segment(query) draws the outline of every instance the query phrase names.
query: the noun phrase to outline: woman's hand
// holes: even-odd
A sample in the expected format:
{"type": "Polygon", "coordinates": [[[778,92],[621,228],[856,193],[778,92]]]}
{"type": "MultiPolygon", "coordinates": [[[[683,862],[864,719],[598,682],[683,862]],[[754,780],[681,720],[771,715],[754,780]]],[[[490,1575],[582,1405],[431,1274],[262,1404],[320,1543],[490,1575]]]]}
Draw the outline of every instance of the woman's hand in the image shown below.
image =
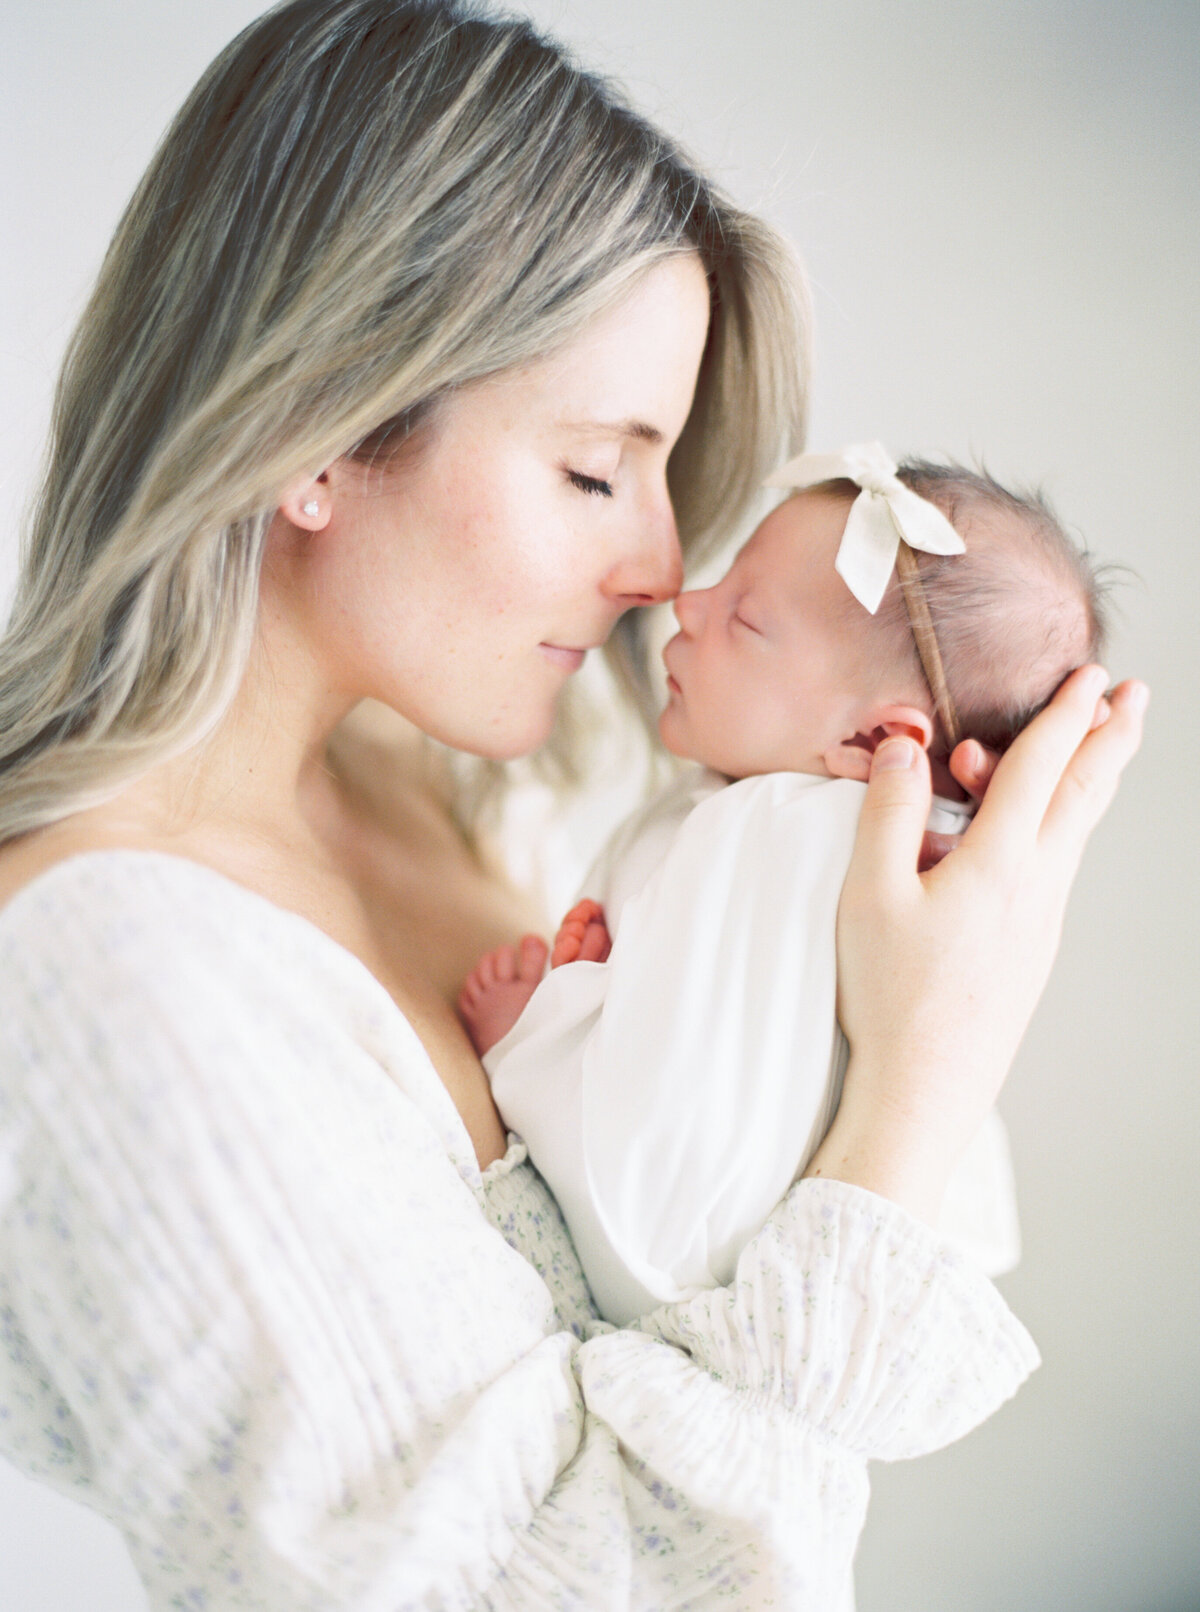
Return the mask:
{"type": "MultiPolygon", "coordinates": [[[[982,801],[1000,758],[998,754],[975,740],[969,738],[959,742],[948,759],[948,767],[953,778],[976,804],[982,801]]],[[[924,872],[933,867],[961,843],[961,834],[949,835],[926,830],[919,857],[918,871],[924,872]]],[[[1111,709],[1106,696],[1100,696],[1092,721],[1092,727],[1100,726],[1107,719],[1111,709]]]]}
{"type": "Polygon", "coordinates": [[[1045,982],[1058,944],[1067,895],[1087,839],[1115,792],[1120,773],[1138,746],[1148,691],[1139,683],[1124,683],[1104,702],[1102,669],[1090,666],[1075,673],[995,768],[979,812],[954,853],[921,875],[916,870],[931,789],[925,754],[907,739],[891,739],[876,750],[854,856],[842,893],[838,924],[839,1016],[852,1049],[842,1101],[835,1123],[805,1172],[850,1181],[891,1197],[931,1221],[936,1219],[949,1174],[996,1099],[1045,982]]]}

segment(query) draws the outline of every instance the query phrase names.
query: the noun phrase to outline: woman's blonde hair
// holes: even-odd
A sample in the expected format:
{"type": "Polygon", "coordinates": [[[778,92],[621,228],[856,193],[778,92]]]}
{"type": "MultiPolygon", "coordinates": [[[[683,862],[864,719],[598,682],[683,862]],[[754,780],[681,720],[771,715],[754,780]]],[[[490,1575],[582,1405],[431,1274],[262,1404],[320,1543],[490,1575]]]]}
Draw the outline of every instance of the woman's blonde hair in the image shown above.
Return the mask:
{"type": "MultiPolygon", "coordinates": [[[[693,551],[732,528],[767,471],[801,438],[808,330],[802,278],[774,231],[726,202],[667,139],[524,20],[493,16],[456,0],[289,0],[253,23],[211,65],[175,120],[121,221],[67,355],[56,397],[47,466],[26,542],[13,615],[0,647],[0,842],[109,796],[152,764],[197,742],[220,721],[240,681],[254,635],[263,540],[282,487],[348,453],[377,459],[404,442],[438,398],[474,380],[552,352],[664,255],[697,249],[709,275],[714,315],[695,403],[668,470],[682,539],[693,551]]],[[[625,631],[612,650],[627,686],[638,683],[636,631],[625,631]]]]}

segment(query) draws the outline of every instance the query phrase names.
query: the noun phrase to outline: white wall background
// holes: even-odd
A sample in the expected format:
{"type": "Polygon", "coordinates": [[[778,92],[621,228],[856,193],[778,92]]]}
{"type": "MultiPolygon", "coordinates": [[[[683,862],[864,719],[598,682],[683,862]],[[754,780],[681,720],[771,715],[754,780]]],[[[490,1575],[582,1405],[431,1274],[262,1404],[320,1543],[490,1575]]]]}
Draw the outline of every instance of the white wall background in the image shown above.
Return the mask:
{"type": "MultiPolygon", "coordinates": [[[[744,201],[759,205],[802,245],[815,283],[820,345],[813,445],[877,436],[895,448],[983,455],[999,475],[1041,483],[1100,553],[1134,567],[1110,668],[1147,677],[1155,692],[1147,744],[1083,869],[1058,970],[1006,1094],[1023,1205],[1027,1259],[1003,1288],[1040,1343],[1046,1364],[1015,1402],[973,1438],[926,1462],[877,1472],[874,1508],[860,1556],[860,1612],[1190,1612],[1200,1608],[1200,1281],[1197,1266],[1200,1081],[1197,1072],[1197,622],[1200,617],[1197,296],[1200,8],[1191,0],[614,0],[524,0],[531,12],[630,87],[744,201]]],[[[31,483],[56,361],[119,209],[170,113],[213,52],[260,8],[247,0],[0,0],[5,46],[0,224],[0,592],[12,578],[18,510],[31,483]]],[[[0,1469],[0,1607],[27,1612],[135,1612],[145,1604],[117,1538],[98,1519],[0,1469]]]]}

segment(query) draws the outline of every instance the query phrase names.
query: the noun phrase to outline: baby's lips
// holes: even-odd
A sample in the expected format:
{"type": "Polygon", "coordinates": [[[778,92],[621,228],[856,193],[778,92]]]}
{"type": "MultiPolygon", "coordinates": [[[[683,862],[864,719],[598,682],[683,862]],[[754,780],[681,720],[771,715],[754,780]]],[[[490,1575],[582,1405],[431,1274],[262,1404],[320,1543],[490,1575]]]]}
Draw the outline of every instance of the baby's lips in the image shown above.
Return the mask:
{"type": "Polygon", "coordinates": [[[668,656],[676,644],[683,636],[682,632],[677,632],[664,646],[661,652],[661,658],[665,669],[669,676],[674,678],[674,672],[668,656]]]}

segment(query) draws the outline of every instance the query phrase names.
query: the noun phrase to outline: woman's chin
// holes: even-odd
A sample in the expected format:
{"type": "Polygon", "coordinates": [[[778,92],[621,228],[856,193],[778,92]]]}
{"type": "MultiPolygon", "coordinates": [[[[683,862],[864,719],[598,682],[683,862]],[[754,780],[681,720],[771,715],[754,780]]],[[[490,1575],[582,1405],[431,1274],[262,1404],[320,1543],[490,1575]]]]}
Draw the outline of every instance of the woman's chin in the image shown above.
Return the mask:
{"type": "Polygon", "coordinates": [[[500,763],[516,761],[537,751],[549,740],[554,728],[555,711],[552,706],[548,712],[519,721],[515,720],[498,724],[489,731],[474,738],[473,742],[460,743],[457,747],[486,759],[500,763]]]}

